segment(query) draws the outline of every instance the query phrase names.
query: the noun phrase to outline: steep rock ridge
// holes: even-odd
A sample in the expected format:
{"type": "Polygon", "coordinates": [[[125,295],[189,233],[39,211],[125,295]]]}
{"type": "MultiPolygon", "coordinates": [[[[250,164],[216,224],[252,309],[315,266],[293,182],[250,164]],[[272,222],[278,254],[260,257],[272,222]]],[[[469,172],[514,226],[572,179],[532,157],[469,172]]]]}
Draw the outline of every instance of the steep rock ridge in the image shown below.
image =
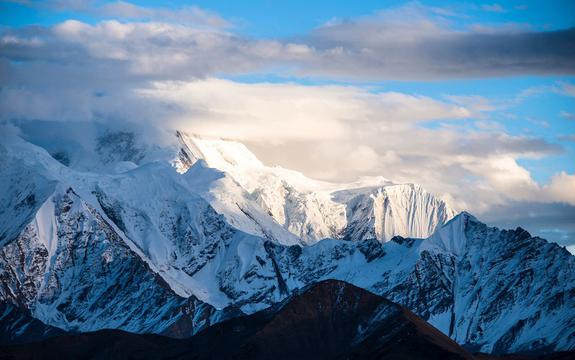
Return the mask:
{"type": "MultiPolygon", "coordinates": [[[[57,185],[62,189],[73,188],[76,194],[102,217],[129,248],[135,253],[179,295],[185,297],[193,295],[220,308],[229,304],[229,300],[213,282],[205,279],[212,278],[214,269],[204,269],[205,265],[220,252],[225,253],[226,247],[235,240],[239,241],[253,236],[237,231],[226,223],[223,217],[215,212],[205,200],[191,191],[185,179],[176,173],[168,163],[150,163],[117,175],[78,172],[61,164],[41,149],[16,137],[3,142],[3,160],[13,163],[15,173],[33,174],[35,178],[46,179],[52,187],[57,185]]],[[[12,217],[13,211],[5,212],[0,222],[6,225],[0,231],[9,231],[13,228],[24,229],[28,224],[28,218],[12,217]]],[[[27,182],[14,181],[14,191],[17,195],[27,188],[27,182]]]]}
{"type": "Polygon", "coordinates": [[[383,178],[371,178],[349,184],[334,184],[310,179],[297,172],[277,167],[266,167],[243,144],[229,140],[203,138],[176,131],[174,145],[164,139],[161,146],[123,124],[113,128],[96,122],[83,131],[78,124],[62,122],[45,122],[25,121],[18,124],[25,138],[30,142],[46,149],[52,157],[67,167],[74,170],[112,174],[120,174],[155,161],[167,164],[171,163],[181,173],[188,171],[198,160],[203,159],[206,165],[224,172],[222,177],[211,181],[203,181],[205,185],[191,190],[204,198],[235,227],[242,231],[286,245],[298,244],[307,245],[312,244],[323,238],[345,238],[359,241],[372,237],[384,242],[396,235],[415,237],[426,237],[455,214],[446,204],[419,188],[409,184],[395,184],[383,178]],[[392,184],[397,190],[387,189],[392,184]]]}
{"type": "Polygon", "coordinates": [[[421,186],[413,184],[399,184],[338,191],[333,193],[333,198],[337,202],[346,204],[347,224],[343,235],[345,239],[363,239],[372,238],[389,240],[397,235],[405,237],[424,238],[432,234],[436,228],[444,223],[455,215],[454,211],[449,208],[446,203],[424,190],[421,186]]]}
{"type": "MultiPolygon", "coordinates": [[[[454,316],[452,337],[457,341],[480,347],[484,352],[499,353],[511,350],[558,348],[573,349],[575,341],[575,258],[565,249],[536,237],[531,237],[528,232],[520,228],[513,230],[501,230],[488,227],[466,213],[451,224],[453,228],[464,227],[462,243],[449,244],[447,248],[458,260],[454,269],[456,277],[452,283],[454,301],[453,308],[454,316]]],[[[444,235],[441,244],[446,244],[444,235]]]]}
{"type": "Polygon", "coordinates": [[[506,352],[566,350],[575,349],[575,258],[563,248],[531,236],[523,230],[500,230],[486,226],[464,212],[444,226],[428,240],[397,238],[384,244],[369,241],[357,243],[335,240],[324,240],[308,247],[282,246],[269,242],[251,243],[249,253],[233,247],[228,248],[227,258],[242,258],[241,268],[233,262],[219,264],[225,275],[217,278],[232,302],[249,313],[262,309],[285,297],[284,293],[290,293],[322,279],[339,279],[372,291],[407,307],[458,342],[475,351],[502,353],[506,352]]]}
{"type": "MultiPolygon", "coordinates": [[[[177,132],[181,147],[176,166],[181,173],[201,158],[208,166],[221,170],[243,188],[253,208],[260,208],[255,212],[269,215],[286,230],[295,235],[307,246],[325,238],[341,238],[358,241],[374,238],[384,242],[396,235],[424,238],[432,234],[436,228],[454,216],[455,212],[443,202],[420,187],[412,184],[395,184],[383,178],[373,178],[350,184],[335,184],[309,179],[297,172],[277,167],[266,167],[242,144],[227,140],[204,138],[177,132]]],[[[233,206],[222,201],[223,195],[213,195],[222,189],[210,188],[209,202],[227,216],[230,222],[235,221],[241,230],[258,235],[262,235],[250,223],[258,223],[257,228],[269,229],[269,225],[250,218],[238,221],[244,215],[233,216],[237,211],[233,206]]],[[[294,242],[279,235],[278,242],[289,245],[294,242]]],[[[245,202],[246,196],[235,196],[245,202]]],[[[276,229],[268,231],[277,233],[276,229]]]]}
{"type": "MultiPolygon", "coordinates": [[[[322,278],[335,277],[369,289],[409,308],[458,342],[476,351],[495,353],[540,350],[575,349],[575,257],[559,246],[531,236],[523,229],[507,231],[488,227],[464,212],[455,218],[427,240],[402,241],[404,249],[398,250],[395,240],[384,245],[385,256],[364,265],[357,271],[351,270],[341,272],[347,260],[342,259],[338,268],[331,270],[333,265],[324,268],[327,272],[322,278]],[[370,280],[366,274],[378,274],[370,280]]],[[[314,266],[308,271],[317,273],[323,266],[314,266]]],[[[302,269],[292,270],[293,275],[307,272],[302,269]]],[[[305,263],[318,262],[306,258],[305,263]]]]}
{"type": "Polygon", "coordinates": [[[182,317],[193,319],[193,325],[186,335],[194,333],[211,322],[215,309],[193,297],[183,298],[179,296],[135,254],[129,248],[109,224],[71,189],[61,192],[57,191],[43,205],[34,219],[16,240],[0,249],[0,297],[5,301],[30,310],[32,315],[47,324],[68,330],[91,331],[106,328],[116,328],[134,332],[168,332],[182,317]]]}

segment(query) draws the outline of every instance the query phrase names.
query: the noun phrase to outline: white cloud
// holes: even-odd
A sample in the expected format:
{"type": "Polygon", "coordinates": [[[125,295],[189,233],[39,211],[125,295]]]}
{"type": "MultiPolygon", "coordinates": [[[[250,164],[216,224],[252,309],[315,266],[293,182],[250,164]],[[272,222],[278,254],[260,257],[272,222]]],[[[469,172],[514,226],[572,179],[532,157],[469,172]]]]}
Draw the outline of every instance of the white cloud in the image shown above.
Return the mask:
{"type": "MultiPolygon", "coordinates": [[[[575,30],[537,32],[527,29],[496,28],[481,26],[481,29],[456,29],[451,25],[449,12],[412,3],[405,6],[382,11],[374,15],[342,20],[334,20],[302,36],[289,39],[257,39],[247,38],[226,30],[226,21],[200,8],[171,9],[142,7],[126,2],[115,2],[100,6],[73,1],[65,4],[78,11],[102,16],[103,20],[93,24],[70,20],[52,27],[29,27],[17,29],[4,29],[0,43],[0,55],[11,61],[43,62],[56,60],[61,64],[88,64],[87,68],[98,68],[124,75],[154,76],[164,80],[177,80],[219,75],[269,71],[282,74],[347,79],[432,79],[506,76],[510,75],[573,74],[575,70],[575,52],[570,45],[575,37],[575,30]],[[104,16],[113,12],[120,16],[104,16]]],[[[63,2],[50,2],[48,6],[63,8],[63,2]]],[[[564,89],[566,93],[573,92],[568,84],[564,89]]]]}
{"type": "Polygon", "coordinates": [[[540,139],[507,135],[500,128],[472,129],[465,122],[481,113],[454,102],[392,92],[375,93],[356,86],[309,86],[285,83],[280,84],[266,83],[247,84],[213,78],[194,81],[164,81],[145,86],[141,84],[133,89],[111,88],[102,94],[86,88],[23,90],[9,87],[0,93],[0,104],[4,110],[3,118],[66,120],[121,120],[135,122],[141,127],[180,129],[205,135],[237,139],[249,144],[264,161],[298,169],[309,175],[330,180],[347,181],[365,175],[375,176],[380,175],[402,182],[416,182],[450,200],[455,206],[480,213],[507,200],[560,201],[573,202],[571,198],[562,196],[572,185],[568,174],[561,175],[545,188],[534,181],[528,171],[517,163],[518,158],[536,158],[559,152],[561,148],[540,139]],[[443,125],[427,127],[426,122],[441,120],[443,125]]]}
{"type": "Polygon", "coordinates": [[[553,177],[548,185],[543,188],[543,189],[547,201],[566,202],[564,203],[575,204],[575,174],[568,174],[565,172],[561,172],[553,177]]]}
{"type": "Polygon", "coordinates": [[[492,3],[494,4],[484,4],[480,7],[485,11],[490,12],[501,13],[505,12],[505,10],[501,5],[497,3],[492,3]]]}
{"type": "MultiPolygon", "coordinates": [[[[52,42],[76,49],[67,60],[71,62],[80,61],[109,61],[112,69],[120,73],[127,67],[131,74],[170,77],[176,77],[176,73],[186,78],[204,75],[221,71],[240,72],[253,69],[258,65],[258,59],[267,56],[272,56],[277,52],[265,53],[276,44],[265,42],[243,42],[224,32],[211,31],[180,25],[154,22],[138,23],[122,23],[116,20],[106,20],[92,26],[75,20],[69,20],[55,26],[52,31],[53,37],[48,38],[52,42]],[[84,55],[87,59],[77,58],[79,52],[80,56],[84,55]]],[[[280,45],[280,51],[284,50],[280,45]]]]}
{"type": "Polygon", "coordinates": [[[215,79],[202,81],[157,83],[152,87],[138,91],[150,103],[157,102],[172,110],[164,117],[171,120],[171,126],[206,135],[232,138],[247,142],[265,162],[298,169],[309,175],[329,180],[352,180],[363,175],[381,175],[399,181],[420,183],[432,191],[441,194],[457,207],[481,213],[493,206],[510,200],[521,201],[564,201],[575,204],[574,200],[560,194],[569,190],[570,183],[559,177],[546,187],[535,182],[528,170],[516,163],[519,158],[538,158],[561,151],[560,147],[536,138],[508,135],[498,128],[472,130],[464,124],[457,125],[475,113],[461,105],[424,97],[391,92],[373,93],[354,86],[306,86],[295,84],[245,84],[215,79]],[[428,128],[423,124],[438,119],[452,121],[438,127],[428,128]]]}
{"type": "Polygon", "coordinates": [[[142,6],[126,1],[116,1],[106,2],[90,0],[23,0],[18,2],[23,5],[37,8],[41,10],[61,11],[72,12],[106,19],[110,18],[115,19],[145,21],[159,21],[173,23],[181,23],[197,27],[222,28],[230,27],[231,23],[215,13],[195,6],[167,7],[162,7],[142,6]]]}
{"type": "Polygon", "coordinates": [[[560,116],[568,120],[575,120],[575,114],[565,111],[561,111],[560,114],[560,116]]]}
{"type": "Polygon", "coordinates": [[[392,92],[374,94],[358,87],[346,86],[304,86],[296,84],[245,84],[216,79],[210,79],[205,81],[183,82],[161,82],[150,88],[139,90],[139,94],[171,106],[175,111],[172,119],[180,126],[187,126],[188,121],[195,131],[207,135],[228,137],[251,141],[310,141],[331,140],[344,141],[355,134],[362,137],[371,132],[391,131],[411,127],[413,123],[438,119],[462,119],[471,116],[471,112],[460,106],[431,99],[427,97],[415,96],[392,92]]]}

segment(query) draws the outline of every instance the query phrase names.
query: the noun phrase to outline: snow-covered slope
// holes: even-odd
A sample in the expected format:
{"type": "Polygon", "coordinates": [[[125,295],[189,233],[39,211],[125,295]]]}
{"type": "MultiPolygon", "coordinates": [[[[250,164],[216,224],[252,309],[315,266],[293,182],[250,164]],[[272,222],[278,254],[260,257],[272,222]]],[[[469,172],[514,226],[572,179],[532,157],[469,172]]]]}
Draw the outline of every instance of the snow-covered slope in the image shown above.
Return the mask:
{"type": "MultiPolygon", "coordinates": [[[[396,235],[422,238],[431,235],[437,226],[449,220],[455,213],[448,205],[419,186],[411,184],[396,184],[383,178],[366,178],[354,183],[337,184],[309,179],[300,173],[278,167],[266,167],[242,143],[219,139],[207,139],[178,132],[177,136],[181,144],[181,151],[176,162],[179,172],[184,172],[200,158],[209,166],[220,170],[236,181],[245,191],[247,196],[238,196],[227,187],[209,189],[211,204],[220,211],[233,223],[234,206],[228,198],[234,193],[234,199],[253,200],[252,208],[261,208],[257,212],[271,215],[278,224],[302,240],[304,244],[312,244],[323,238],[341,238],[357,241],[374,238],[380,241],[387,241],[396,235]]],[[[258,220],[240,222],[236,220],[237,227],[247,232],[260,235],[250,223],[258,222],[261,228],[277,235],[280,243],[291,244],[293,239],[284,239],[280,233],[266,224],[262,225],[258,220]]]]}
{"type": "Polygon", "coordinates": [[[274,218],[255,202],[249,193],[228,174],[217,169],[211,168],[206,165],[205,161],[200,159],[195,162],[182,176],[185,180],[189,191],[200,194],[218,213],[222,214],[231,225],[248,233],[263,237],[282,244],[288,245],[299,244],[300,239],[277,223],[274,218]]]}
{"type": "Polygon", "coordinates": [[[541,239],[532,237],[523,229],[508,231],[489,227],[463,212],[428,239],[409,239],[397,237],[382,245],[374,240],[356,243],[336,240],[324,240],[307,247],[288,247],[262,242],[251,248],[251,252],[235,256],[229,252],[239,251],[230,247],[227,257],[242,258],[242,271],[233,261],[217,265],[227,276],[217,278],[228,297],[245,311],[250,312],[264,308],[283,296],[310,283],[325,279],[339,279],[373,291],[407,307],[458,342],[475,351],[499,353],[503,352],[565,350],[575,348],[575,258],[565,249],[541,239]]]}
{"type": "Polygon", "coordinates": [[[42,322],[68,330],[86,331],[107,328],[116,328],[137,332],[152,332],[189,335],[225,315],[197,298],[194,294],[222,308],[229,302],[209,296],[218,292],[202,288],[212,283],[206,280],[199,285],[190,280],[190,274],[197,272],[212,255],[215,247],[223,246],[236,237],[250,237],[232,228],[201,198],[178,186],[169,175],[178,176],[169,165],[150,164],[121,175],[94,174],[78,172],[62,165],[43,150],[17,138],[3,138],[0,147],[0,163],[11,165],[10,170],[0,175],[0,184],[13,195],[2,197],[1,230],[5,236],[0,252],[0,299],[26,308],[42,322]],[[19,235],[13,235],[20,228],[19,235]]]}
{"type": "Polygon", "coordinates": [[[428,237],[439,226],[456,214],[448,205],[419,186],[411,184],[396,184],[381,177],[365,178],[353,183],[337,184],[310,179],[295,171],[263,165],[242,143],[229,140],[204,138],[177,132],[170,134],[167,139],[153,141],[124,124],[112,128],[101,123],[82,124],[55,122],[27,121],[19,124],[23,138],[47,151],[51,156],[66,167],[77,171],[104,174],[119,174],[153,162],[173,165],[180,173],[193,172],[187,177],[190,191],[202,197],[234,227],[252,235],[261,236],[281,244],[312,244],[323,238],[341,238],[357,241],[374,238],[384,242],[396,235],[415,237],[428,237]]]}
{"type": "Polygon", "coordinates": [[[110,224],[70,188],[65,191],[57,190],[42,206],[33,220],[18,237],[0,250],[0,274],[2,281],[0,292],[1,299],[27,308],[33,316],[47,324],[68,330],[89,331],[107,328],[116,328],[134,332],[170,332],[182,322],[191,323],[187,336],[210,324],[210,318],[217,312],[214,308],[192,297],[184,298],[179,296],[136,254],[130,249],[110,224]]]}

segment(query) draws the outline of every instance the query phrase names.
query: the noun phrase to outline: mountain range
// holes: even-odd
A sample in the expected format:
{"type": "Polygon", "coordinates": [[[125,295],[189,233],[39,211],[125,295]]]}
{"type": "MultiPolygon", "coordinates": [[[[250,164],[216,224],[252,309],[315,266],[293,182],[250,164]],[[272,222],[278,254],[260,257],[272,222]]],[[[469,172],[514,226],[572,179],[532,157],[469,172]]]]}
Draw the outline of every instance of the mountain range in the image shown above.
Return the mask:
{"type": "Polygon", "coordinates": [[[146,134],[95,124],[89,129],[76,123],[25,122],[0,136],[0,290],[2,343],[9,344],[45,339],[47,348],[71,338],[131,337],[135,334],[158,334],[161,344],[175,344],[172,351],[183,351],[198,343],[216,350],[197,354],[202,359],[217,353],[214,339],[223,334],[238,346],[223,350],[222,357],[241,356],[281,357],[287,350],[276,344],[269,354],[262,350],[279,332],[304,356],[376,357],[404,349],[392,337],[397,330],[399,341],[429,349],[428,358],[440,358],[445,350],[454,358],[470,358],[472,353],[546,353],[575,350],[575,258],[565,249],[520,229],[503,230],[488,226],[467,212],[456,213],[446,202],[415,184],[400,184],[384,178],[364,178],[352,183],[338,184],[309,179],[296,171],[263,165],[243,144],[232,140],[204,138],[179,131],[167,134],[162,140],[150,141],[146,134]],[[309,327],[303,325],[307,311],[315,316],[309,327]],[[346,293],[343,303],[332,294],[346,293]],[[99,330],[115,329],[114,335],[99,330]],[[350,308],[348,300],[361,305],[350,308]]]}

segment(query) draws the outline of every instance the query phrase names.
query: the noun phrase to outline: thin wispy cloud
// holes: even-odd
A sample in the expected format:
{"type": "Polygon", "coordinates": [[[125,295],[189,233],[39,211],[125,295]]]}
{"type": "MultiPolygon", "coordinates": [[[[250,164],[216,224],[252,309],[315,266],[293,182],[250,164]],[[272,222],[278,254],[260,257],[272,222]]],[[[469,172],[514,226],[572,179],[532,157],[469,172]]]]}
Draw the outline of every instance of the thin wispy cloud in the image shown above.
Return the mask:
{"type": "Polygon", "coordinates": [[[13,0],[9,2],[19,3],[34,8],[55,11],[70,11],[103,19],[116,19],[136,21],[158,21],[174,23],[182,23],[191,26],[202,26],[214,28],[223,28],[230,27],[232,23],[215,13],[196,6],[166,7],[159,7],[143,6],[125,1],[114,1],[108,2],[89,0],[13,0]]]}
{"type": "Polygon", "coordinates": [[[497,3],[492,3],[494,4],[484,4],[481,6],[482,10],[489,12],[500,13],[502,13],[506,11],[503,6],[497,3]]]}
{"type": "Polygon", "coordinates": [[[572,113],[567,111],[561,111],[560,114],[560,116],[568,120],[575,120],[575,114],[572,113]]]}

